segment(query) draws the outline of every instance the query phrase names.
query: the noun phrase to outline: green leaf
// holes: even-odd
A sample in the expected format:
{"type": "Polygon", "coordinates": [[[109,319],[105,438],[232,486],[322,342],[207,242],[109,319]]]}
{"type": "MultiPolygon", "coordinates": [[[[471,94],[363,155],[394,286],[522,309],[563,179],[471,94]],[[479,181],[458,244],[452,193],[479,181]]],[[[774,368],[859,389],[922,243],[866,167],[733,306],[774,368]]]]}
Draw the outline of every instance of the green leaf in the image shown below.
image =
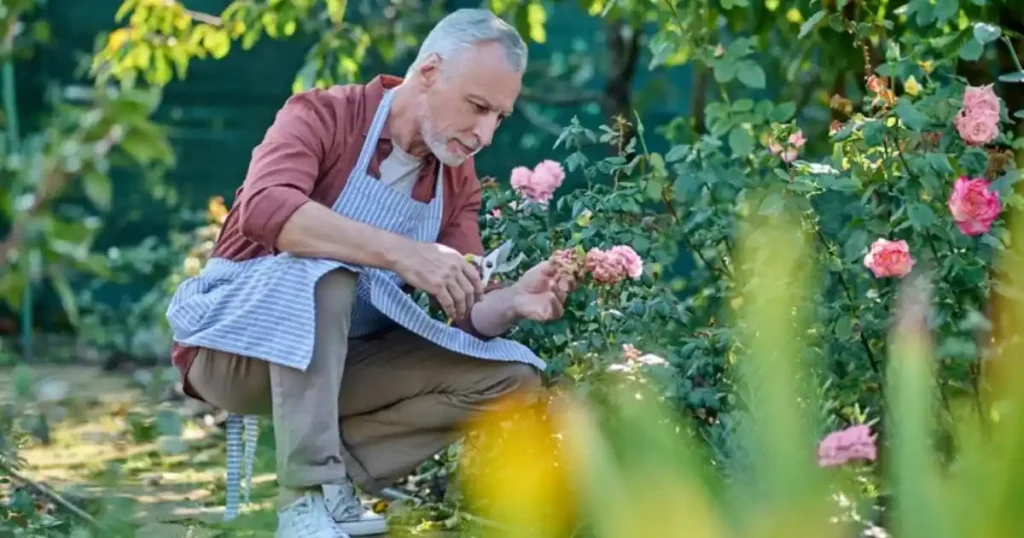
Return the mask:
{"type": "Polygon", "coordinates": [[[347,0],[326,0],[328,15],[332,23],[339,26],[344,20],[344,16],[347,6],[347,0]]]}
{"type": "Polygon", "coordinates": [[[317,75],[317,63],[314,61],[305,64],[297,73],[291,88],[292,92],[297,94],[310,89],[314,87],[317,75]]]}
{"type": "Polygon", "coordinates": [[[1024,177],[1024,173],[1020,170],[1011,170],[991,183],[990,188],[995,191],[1000,193],[1004,197],[1009,196],[1012,192],[1012,187],[1024,177]]]}
{"type": "Polygon", "coordinates": [[[741,82],[748,87],[754,89],[761,89],[765,88],[766,82],[766,75],[762,67],[752,60],[741,61],[739,65],[738,77],[741,82]]]}
{"type": "Polygon", "coordinates": [[[983,45],[993,42],[1000,37],[1002,33],[1001,29],[997,26],[985,23],[976,23],[973,28],[973,34],[975,39],[983,45]]]}
{"type": "MultiPolygon", "coordinates": [[[[1004,74],[999,76],[999,80],[1002,82],[1011,83],[1024,83],[1024,70],[1006,74],[1004,74]]],[[[1020,112],[1018,110],[1018,115],[1020,112]]]]}
{"type": "Polygon", "coordinates": [[[1024,119],[1024,110],[1019,110],[1014,113],[1014,117],[1021,119],[1024,119]]]}
{"type": "Polygon", "coordinates": [[[730,131],[729,140],[729,144],[735,157],[744,158],[753,152],[753,145],[754,141],[752,136],[744,127],[738,126],[730,131]]]}
{"type": "Polygon", "coordinates": [[[907,205],[907,215],[911,224],[916,230],[921,231],[925,230],[934,225],[937,220],[937,217],[929,206],[923,203],[918,202],[914,202],[907,205]]]}
{"type": "Polygon", "coordinates": [[[823,19],[826,14],[827,13],[823,10],[817,12],[806,20],[801,26],[798,36],[798,40],[804,38],[810,31],[814,29],[819,22],[823,19]]]}
{"type": "Polygon", "coordinates": [[[971,37],[963,44],[958,53],[963,60],[970,61],[975,61],[979,60],[983,52],[983,45],[977,40],[971,37]]]}
{"type": "Polygon", "coordinates": [[[731,109],[734,112],[745,112],[753,110],[754,106],[754,102],[750,99],[739,99],[732,104],[731,109]]]}
{"type": "Polygon", "coordinates": [[[910,129],[914,131],[921,131],[928,123],[928,118],[923,114],[910,102],[901,98],[895,110],[901,121],[910,129]]]}
{"type": "Polygon", "coordinates": [[[717,82],[724,83],[731,81],[737,75],[738,63],[728,59],[722,59],[715,63],[714,70],[714,76],[717,82]]]}
{"type": "Polygon", "coordinates": [[[954,170],[950,164],[948,156],[942,153],[929,153],[924,156],[926,161],[937,174],[944,175],[949,175],[954,173],[954,170]]]}
{"type": "Polygon", "coordinates": [[[112,181],[108,176],[96,171],[94,171],[86,174],[83,178],[83,182],[85,193],[91,202],[98,208],[104,211],[109,210],[112,197],[112,181]]]}
{"type": "Polygon", "coordinates": [[[796,106],[795,102],[787,102],[776,105],[769,115],[769,120],[773,122],[782,123],[788,121],[793,117],[796,112],[796,106]]]}
{"type": "Polygon", "coordinates": [[[683,144],[685,145],[678,145],[671,147],[664,157],[665,162],[669,163],[673,163],[680,160],[686,156],[691,146],[683,144]]]}
{"type": "Polygon", "coordinates": [[[935,16],[939,23],[944,23],[952,19],[957,13],[959,9],[959,0],[937,0],[937,3],[935,11],[935,16]]]}
{"type": "Polygon", "coordinates": [[[50,276],[50,281],[53,286],[54,290],[58,296],[64,311],[72,325],[79,326],[80,318],[77,303],[76,296],[71,287],[63,275],[56,271],[51,271],[50,276]]]}
{"type": "Polygon", "coordinates": [[[971,177],[981,177],[987,169],[989,164],[989,158],[988,153],[978,147],[973,147],[966,150],[959,160],[959,163],[965,174],[971,177]]]}
{"type": "Polygon", "coordinates": [[[864,124],[863,130],[864,142],[870,147],[876,147],[881,145],[884,139],[885,127],[881,121],[877,120],[872,120],[864,124]]]}

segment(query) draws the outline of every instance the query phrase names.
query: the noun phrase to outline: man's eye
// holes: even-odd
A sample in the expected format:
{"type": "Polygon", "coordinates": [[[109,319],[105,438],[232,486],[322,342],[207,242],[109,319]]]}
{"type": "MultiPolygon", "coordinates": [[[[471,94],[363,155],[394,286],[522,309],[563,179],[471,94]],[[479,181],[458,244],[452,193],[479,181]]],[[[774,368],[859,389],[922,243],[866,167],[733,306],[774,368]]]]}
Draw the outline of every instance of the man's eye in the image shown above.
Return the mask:
{"type": "Polygon", "coordinates": [[[472,105],[475,111],[479,113],[485,113],[489,110],[488,107],[486,107],[474,102],[471,102],[472,105]]]}

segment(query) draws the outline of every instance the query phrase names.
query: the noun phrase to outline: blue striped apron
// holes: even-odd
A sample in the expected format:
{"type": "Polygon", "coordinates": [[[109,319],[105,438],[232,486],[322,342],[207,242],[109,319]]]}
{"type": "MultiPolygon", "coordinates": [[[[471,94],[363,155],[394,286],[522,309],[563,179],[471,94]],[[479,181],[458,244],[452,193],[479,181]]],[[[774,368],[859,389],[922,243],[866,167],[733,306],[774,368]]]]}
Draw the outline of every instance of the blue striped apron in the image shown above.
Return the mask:
{"type": "MultiPolygon", "coordinates": [[[[397,324],[453,352],[480,359],[523,362],[544,369],[546,364],[528,348],[512,340],[497,338],[485,341],[431,317],[402,288],[404,282],[392,271],[320,258],[305,258],[282,253],[238,262],[222,258],[211,258],[199,275],[182,282],[171,299],[166,315],[175,341],[183,345],[198,346],[262,360],[305,371],[312,358],[315,329],[314,287],[320,276],[340,267],[359,273],[349,337],[359,337],[397,324]]],[[[436,242],[441,225],[444,166],[439,163],[434,198],[426,204],[394,190],[366,173],[395,94],[387,89],[376,112],[357,161],[332,209],[340,215],[422,242],[436,242]]],[[[244,456],[246,471],[245,497],[247,502],[258,424],[257,417],[228,416],[227,508],[225,520],[237,516],[241,460],[244,456]]]]}

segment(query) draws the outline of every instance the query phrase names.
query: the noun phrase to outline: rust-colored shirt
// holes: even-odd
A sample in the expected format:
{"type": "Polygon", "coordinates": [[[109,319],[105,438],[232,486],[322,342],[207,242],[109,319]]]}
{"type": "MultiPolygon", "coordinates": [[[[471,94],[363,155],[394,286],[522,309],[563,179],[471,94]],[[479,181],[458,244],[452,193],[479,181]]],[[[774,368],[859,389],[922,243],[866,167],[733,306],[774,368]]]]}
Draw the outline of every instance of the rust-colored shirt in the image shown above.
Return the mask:
{"type": "MultiPolygon", "coordinates": [[[[249,168],[213,250],[213,256],[241,260],[277,253],[276,240],[284,224],[299,207],[311,200],[330,207],[340,194],[364,144],[371,122],[386,89],[396,86],[402,81],[397,76],[381,75],[366,84],[336,86],[326,90],[315,89],[291,96],[279,111],[260,144],[253,151],[249,168]]],[[[444,166],[443,213],[438,242],[463,253],[484,254],[478,221],[481,207],[481,186],[471,158],[456,168],[441,164],[433,155],[427,155],[413,189],[412,197],[421,203],[433,199],[438,166],[444,166]]],[[[385,123],[368,171],[378,178],[380,164],[393,151],[389,126],[385,123]]],[[[172,362],[185,376],[198,350],[175,343],[172,348],[172,362]]],[[[479,337],[467,317],[457,325],[479,337]]],[[[186,392],[195,396],[186,384],[186,392]]]]}

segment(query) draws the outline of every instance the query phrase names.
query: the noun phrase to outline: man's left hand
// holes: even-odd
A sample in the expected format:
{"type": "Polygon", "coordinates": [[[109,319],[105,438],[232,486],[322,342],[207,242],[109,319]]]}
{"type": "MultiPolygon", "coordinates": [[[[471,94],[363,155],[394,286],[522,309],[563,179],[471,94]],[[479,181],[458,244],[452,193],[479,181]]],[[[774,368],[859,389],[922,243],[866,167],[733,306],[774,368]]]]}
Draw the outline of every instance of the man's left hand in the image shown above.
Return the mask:
{"type": "Polygon", "coordinates": [[[547,261],[543,261],[527,271],[512,287],[514,289],[513,308],[516,316],[520,319],[527,319],[541,322],[550,321],[560,318],[564,311],[564,303],[566,296],[574,290],[577,284],[573,278],[559,273],[553,265],[547,261]]]}

